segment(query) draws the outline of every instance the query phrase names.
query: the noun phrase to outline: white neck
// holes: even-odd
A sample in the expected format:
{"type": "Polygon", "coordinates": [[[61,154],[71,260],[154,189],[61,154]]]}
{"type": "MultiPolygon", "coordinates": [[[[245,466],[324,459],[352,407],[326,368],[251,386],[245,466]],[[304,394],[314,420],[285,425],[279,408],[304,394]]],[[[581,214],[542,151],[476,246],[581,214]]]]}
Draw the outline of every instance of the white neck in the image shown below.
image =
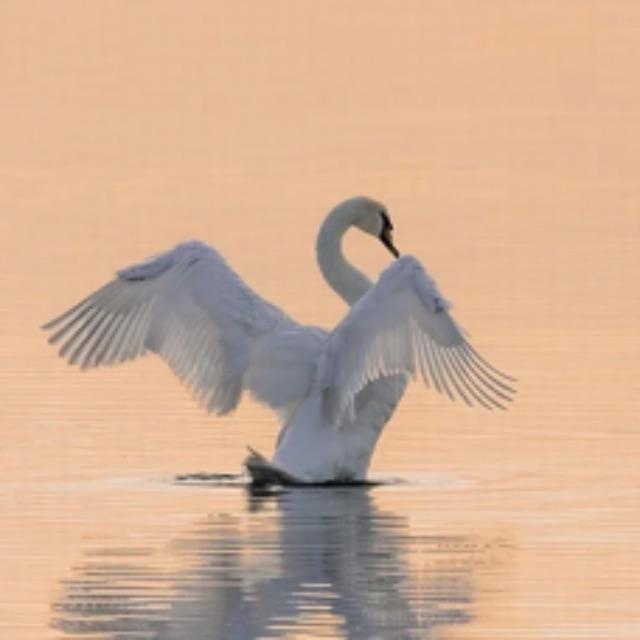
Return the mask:
{"type": "Polygon", "coordinates": [[[367,276],[347,262],[342,251],[342,239],[347,230],[352,226],[354,215],[350,209],[338,206],[330,212],[321,227],[317,238],[316,247],[317,260],[321,271],[328,284],[351,306],[368,291],[372,284],[367,276]]]}

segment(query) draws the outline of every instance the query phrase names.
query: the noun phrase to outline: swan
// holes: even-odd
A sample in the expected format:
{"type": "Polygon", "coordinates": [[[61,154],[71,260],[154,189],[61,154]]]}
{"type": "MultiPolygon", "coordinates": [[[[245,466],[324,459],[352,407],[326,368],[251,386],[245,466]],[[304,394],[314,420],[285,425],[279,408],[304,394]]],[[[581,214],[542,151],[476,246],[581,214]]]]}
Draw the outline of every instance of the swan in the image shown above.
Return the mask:
{"type": "Polygon", "coordinates": [[[385,205],[363,195],[342,202],[331,210],[319,229],[316,245],[317,262],[326,281],[351,308],[333,331],[300,324],[251,289],[215,249],[199,241],[190,241],[117,272],[115,278],[64,313],[43,325],[52,344],[61,343],[59,355],[83,369],[126,362],[150,352],[160,355],[206,410],[223,416],[236,408],[244,392],[276,411],[281,427],[273,457],[270,461],[253,450],[245,464],[254,482],[312,483],[365,481],[373,449],[411,379],[419,376],[427,386],[451,398],[488,409],[503,408],[514,397],[513,379],[492,366],[473,348],[449,312],[450,306],[417,258],[399,253],[393,241],[393,226],[385,205]],[[396,258],[375,283],[345,260],[341,245],[345,233],[353,227],[379,240],[396,258]]]}

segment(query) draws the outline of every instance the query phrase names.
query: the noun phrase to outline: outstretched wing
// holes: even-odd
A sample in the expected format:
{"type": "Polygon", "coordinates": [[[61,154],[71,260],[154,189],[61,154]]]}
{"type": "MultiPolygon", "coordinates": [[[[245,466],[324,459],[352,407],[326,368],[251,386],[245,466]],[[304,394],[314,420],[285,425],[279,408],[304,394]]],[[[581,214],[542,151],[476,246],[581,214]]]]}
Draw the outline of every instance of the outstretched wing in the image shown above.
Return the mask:
{"type": "Polygon", "coordinates": [[[513,379],[497,370],[483,359],[466,340],[463,333],[448,312],[449,306],[418,260],[410,256],[403,256],[385,270],[375,285],[357,302],[330,336],[320,377],[324,395],[324,406],[330,421],[336,425],[354,417],[354,401],[358,393],[373,380],[393,374],[408,373],[414,377],[419,373],[426,384],[454,399],[458,397],[470,405],[478,404],[488,409],[504,407],[504,403],[510,401],[516,391],[507,383],[513,379]]]}
{"type": "MultiPolygon", "coordinates": [[[[253,351],[262,339],[299,326],[279,309],[264,300],[251,290],[214,249],[196,240],[180,245],[147,261],[119,271],[116,278],[65,313],[43,326],[55,332],[49,338],[50,343],[61,343],[60,355],[83,368],[111,365],[132,359],[151,351],[160,355],[183,382],[193,390],[206,410],[224,414],[235,408],[246,385],[245,380],[253,351]]],[[[277,408],[279,400],[263,396],[262,400],[277,408]]]]}

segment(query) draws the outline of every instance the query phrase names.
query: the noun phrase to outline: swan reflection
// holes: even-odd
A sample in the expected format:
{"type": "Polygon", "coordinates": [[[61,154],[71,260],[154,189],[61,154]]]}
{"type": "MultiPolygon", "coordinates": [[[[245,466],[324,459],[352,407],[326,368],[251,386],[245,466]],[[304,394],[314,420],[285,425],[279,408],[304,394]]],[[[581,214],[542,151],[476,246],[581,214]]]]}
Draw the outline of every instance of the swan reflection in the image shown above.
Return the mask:
{"type": "Polygon", "coordinates": [[[64,595],[55,607],[53,625],[67,635],[128,640],[144,638],[205,640],[219,639],[281,638],[294,633],[368,640],[374,638],[437,638],[442,627],[470,622],[476,570],[491,561],[494,547],[465,536],[429,536],[412,534],[407,518],[378,509],[369,491],[363,488],[296,489],[273,495],[249,495],[247,510],[241,514],[212,516],[169,547],[170,554],[183,568],[174,572],[154,567],[155,555],[143,550],[103,550],[84,563],[64,588],[64,595]]]}

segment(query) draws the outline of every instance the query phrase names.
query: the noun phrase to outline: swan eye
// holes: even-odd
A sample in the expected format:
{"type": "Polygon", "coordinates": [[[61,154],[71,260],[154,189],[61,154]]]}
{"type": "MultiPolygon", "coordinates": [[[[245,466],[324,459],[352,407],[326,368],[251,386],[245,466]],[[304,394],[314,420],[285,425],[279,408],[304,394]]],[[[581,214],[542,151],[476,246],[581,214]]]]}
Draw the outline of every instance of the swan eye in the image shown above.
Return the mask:
{"type": "Polygon", "coordinates": [[[383,230],[393,230],[393,225],[385,209],[380,209],[379,213],[382,219],[383,225],[383,230]]]}

